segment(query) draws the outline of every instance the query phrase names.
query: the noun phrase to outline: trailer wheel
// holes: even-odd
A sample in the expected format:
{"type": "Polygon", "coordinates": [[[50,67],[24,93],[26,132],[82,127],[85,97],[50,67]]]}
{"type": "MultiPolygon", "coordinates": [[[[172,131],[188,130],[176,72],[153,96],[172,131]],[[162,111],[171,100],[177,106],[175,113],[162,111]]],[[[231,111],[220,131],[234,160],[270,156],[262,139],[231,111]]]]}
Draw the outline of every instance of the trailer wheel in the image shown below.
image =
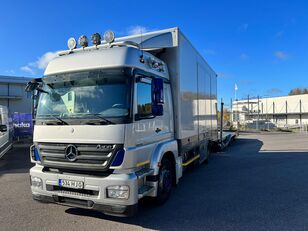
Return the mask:
{"type": "Polygon", "coordinates": [[[206,154],[206,158],[204,162],[204,164],[208,164],[210,156],[210,148],[208,144],[206,154]]]}
{"type": "Polygon", "coordinates": [[[172,165],[170,160],[166,158],[163,158],[161,162],[161,166],[159,170],[159,173],[157,197],[156,197],[155,201],[160,205],[166,202],[169,197],[170,196],[173,184],[174,175],[172,169],[172,165]]]}

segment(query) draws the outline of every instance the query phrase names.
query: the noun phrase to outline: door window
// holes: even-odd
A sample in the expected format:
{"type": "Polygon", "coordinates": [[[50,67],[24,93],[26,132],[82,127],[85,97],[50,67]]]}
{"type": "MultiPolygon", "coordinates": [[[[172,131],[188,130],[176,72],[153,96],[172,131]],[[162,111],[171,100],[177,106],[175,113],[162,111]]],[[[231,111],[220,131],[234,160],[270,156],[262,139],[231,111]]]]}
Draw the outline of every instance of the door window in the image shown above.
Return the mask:
{"type": "Polygon", "coordinates": [[[138,82],[137,85],[137,112],[139,117],[143,117],[148,116],[152,114],[152,106],[151,85],[151,81],[147,81],[149,82],[138,82]]]}

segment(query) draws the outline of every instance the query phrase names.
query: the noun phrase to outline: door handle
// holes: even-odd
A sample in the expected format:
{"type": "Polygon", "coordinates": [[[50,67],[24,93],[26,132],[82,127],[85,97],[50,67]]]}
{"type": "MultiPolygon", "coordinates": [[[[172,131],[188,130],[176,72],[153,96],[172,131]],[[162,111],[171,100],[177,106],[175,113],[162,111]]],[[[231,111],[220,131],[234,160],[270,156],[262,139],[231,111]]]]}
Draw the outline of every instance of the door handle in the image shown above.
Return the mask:
{"type": "Polygon", "coordinates": [[[162,131],[160,128],[156,128],[155,132],[158,133],[162,131]]]}

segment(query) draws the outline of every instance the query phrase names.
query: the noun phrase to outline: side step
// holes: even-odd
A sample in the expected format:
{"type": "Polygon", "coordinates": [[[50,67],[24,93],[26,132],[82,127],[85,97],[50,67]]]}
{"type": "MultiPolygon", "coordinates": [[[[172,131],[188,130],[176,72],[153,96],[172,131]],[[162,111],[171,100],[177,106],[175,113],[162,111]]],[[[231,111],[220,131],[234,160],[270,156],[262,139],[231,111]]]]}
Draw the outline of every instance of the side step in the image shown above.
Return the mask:
{"type": "MultiPolygon", "coordinates": [[[[153,192],[155,188],[152,186],[144,184],[138,190],[138,198],[140,199],[144,197],[153,192]]],[[[145,181],[146,176],[153,175],[154,173],[154,169],[148,168],[143,168],[136,172],[135,173],[139,180],[140,179],[144,179],[145,181]]]]}
{"type": "Polygon", "coordinates": [[[149,194],[152,192],[153,192],[154,188],[154,187],[147,185],[143,185],[142,187],[138,189],[138,198],[140,199],[149,194]]]}
{"type": "Polygon", "coordinates": [[[144,168],[134,173],[137,175],[138,179],[141,179],[149,175],[152,175],[154,173],[154,169],[146,168],[144,168]]]}

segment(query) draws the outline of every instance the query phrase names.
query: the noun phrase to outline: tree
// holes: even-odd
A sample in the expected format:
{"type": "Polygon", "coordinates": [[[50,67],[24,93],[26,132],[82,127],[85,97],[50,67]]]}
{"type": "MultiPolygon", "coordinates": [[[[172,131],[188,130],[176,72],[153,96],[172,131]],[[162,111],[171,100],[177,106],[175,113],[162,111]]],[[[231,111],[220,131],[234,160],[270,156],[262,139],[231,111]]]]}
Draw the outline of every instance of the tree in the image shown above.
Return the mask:
{"type": "MultiPolygon", "coordinates": [[[[229,122],[230,122],[231,116],[231,112],[227,109],[222,110],[224,111],[223,116],[223,120],[225,124],[229,122]]],[[[219,110],[217,114],[218,120],[219,124],[220,122],[220,118],[221,114],[219,110]]]]}
{"type": "Polygon", "coordinates": [[[304,94],[308,94],[308,88],[296,88],[292,89],[289,93],[289,95],[297,95],[304,94]]]}

